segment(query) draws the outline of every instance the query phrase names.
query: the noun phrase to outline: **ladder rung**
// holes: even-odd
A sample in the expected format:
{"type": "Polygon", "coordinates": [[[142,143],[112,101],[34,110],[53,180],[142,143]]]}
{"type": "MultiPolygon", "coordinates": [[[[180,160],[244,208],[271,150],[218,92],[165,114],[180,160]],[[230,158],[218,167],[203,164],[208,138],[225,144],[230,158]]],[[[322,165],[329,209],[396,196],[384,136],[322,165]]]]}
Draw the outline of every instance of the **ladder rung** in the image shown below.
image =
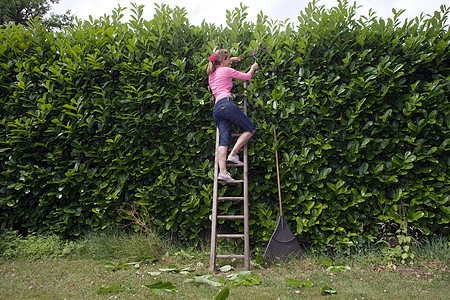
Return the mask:
{"type": "Polygon", "coordinates": [[[229,167],[243,167],[244,165],[244,163],[237,164],[233,163],[227,163],[226,166],[229,167]]]}
{"type": "Polygon", "coordinates": [[[244,238],[244,234],[217,234],[217,238],[244,238]]]}
{"type": "Polygon", "coordinates": [[[218,255],[215,257],[220,258],[232,258],[245,259],[245,255],[218,255]]]}
{"type": "Polygon", "coordinates": [[[244,199],[244,197],[218,197],[218,200],[221,201],[243,201],[244,199]]]}
{"type": "Polygon", "coordinates": [[[244,215],[219,215],[218,214],[217,219],[244,219],[244,215]]]}
{"type": "Polygon", "coordinates": [[[245,180],[241,180],[227,181],[221,181],[219,180],[218,182],[223,184],[232,185],[237,185],[237,184],[245,182],[243,181],[245,180]]]}
{"type": "Polygon", "coordinates": [[[234,137],[238,137],[243,133],[232,133],[231,136],[234,137]]]}

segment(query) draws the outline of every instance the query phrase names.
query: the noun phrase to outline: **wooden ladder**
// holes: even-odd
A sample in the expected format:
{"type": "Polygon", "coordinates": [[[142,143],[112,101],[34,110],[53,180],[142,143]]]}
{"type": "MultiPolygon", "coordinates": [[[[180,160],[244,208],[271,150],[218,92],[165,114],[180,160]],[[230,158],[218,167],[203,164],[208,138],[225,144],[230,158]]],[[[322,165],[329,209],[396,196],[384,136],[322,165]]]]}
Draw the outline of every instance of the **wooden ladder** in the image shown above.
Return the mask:
{"type": "MultiPolygon", "coordinates": [[[[237,164],[227,163],[227,167],[234,167],[243,168],[243,180],[237,180],[230,182],[219,182],[218,177],[219,173],[218,156],[217,156],[219,144],[219,131],[217,127],[216,132],[215,161],[214,170],[214,185],[213,192],[212,215],[211,240],[210,271],[214,271],[216,267],[216,258],[231,258],[244,259],[244,266],[245,270],[250,270],[250,250],[249,227],[248,191],[248,149],[246,144],[242,149],[243,154],[242,157],[242,164],[237,164]],[[217,239],[224,238],[244,239],[244,254],[217,254],[217,239]],[[218,215],[218,201],[242,201],[243,207],[244,215],[218,215]],[[217,233],[218,219],[227,220],[244,220],[244,233],[217,233]],[[225,185],[231,186],[236,185],[243,185],[243,195],[239,197],[218,197],[219,183],[225,185]]],[[[247,97],[244,95],[238,95],[243,97],[243,103],[241,108],[247,116],[247,97]]],[[[233,132],[232,137],[240,136],[241,135],[233,132]]],[[[245,90],[248,84],[244,81],[244,88],[245,90]]]]}

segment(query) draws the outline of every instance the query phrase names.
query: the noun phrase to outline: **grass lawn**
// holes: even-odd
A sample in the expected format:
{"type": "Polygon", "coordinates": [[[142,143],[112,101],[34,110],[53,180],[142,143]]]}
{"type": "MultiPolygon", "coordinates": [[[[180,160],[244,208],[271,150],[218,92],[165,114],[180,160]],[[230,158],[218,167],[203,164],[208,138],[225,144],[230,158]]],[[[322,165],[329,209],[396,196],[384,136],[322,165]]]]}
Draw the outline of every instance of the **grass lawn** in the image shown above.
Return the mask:
{"type": "Polygon", "coordinates": [[[276,264],[261,266],[253,264],[250,275],[250,281],[233,280],[230,276],[240,274],[242,267],[242,261],[218,261],[219,266],[230,264],[234,269],[212,273],[208,271],[209,255],[206,251],[201,252],[160,249],[149,250],[149,241],[143,236],[106,236],[89,236],[82,245],[68,256],[31,259],[20,256],[16,258],[1,258],[0,263],[0,299],[194,299],[213,299],[227,286],[230,291],[228,299],[406,299],[448,299],[448,293],[450,289],[448,263],[448,243],[434,251],[440,251],[441,255],[429,255],[430,248],[418,250],[414,266],[406,266],[399,264],[379,264],[380,255],[374,253],[344,256],[332,260],[349,267],[345,270],[327,270],[327,266],[323,263],[328,258],[314,254],[306,254],[302,259],[283,264],[276,264]],[[174,286],[173,291],[166,292],[145,287],[159,281],[169,282],[174,286]],[[299,284],[308,280],[313,285],[300,287],[287,283],[285,279],[296,279],[299,284]],[[323,287],[330,287],[333,294],[322,294],[323,287]],[[99,292],[102,288],[109,287],[110,291],[99,292]],[[151,257],[159,257],[154,261],[151,257]],[[198,283],[192,283],[197,278],[198,283]]]}

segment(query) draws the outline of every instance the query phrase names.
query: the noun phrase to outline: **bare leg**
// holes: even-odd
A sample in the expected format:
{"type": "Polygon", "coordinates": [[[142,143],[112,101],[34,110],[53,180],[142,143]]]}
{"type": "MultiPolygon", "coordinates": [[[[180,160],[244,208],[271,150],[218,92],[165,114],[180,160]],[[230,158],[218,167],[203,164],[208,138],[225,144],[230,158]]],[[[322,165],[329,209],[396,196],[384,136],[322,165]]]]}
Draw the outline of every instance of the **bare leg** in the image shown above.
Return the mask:
{"type": "Polygon", "coordinates": [[[220,173],[224,175],[227,174],[226,161],[226,157],[228,149],[228,147],[226,146],[219,146],[218,149],[219,170],[219,174],[220,173]]]}
{"type": "MultiPolygon", "coordinates": [[[[233,148],[230,154],[232,156],[236,156],[243,146],[246,145],[251,138],[254,134],[254,132],[250,133],[251,132],[245,132],[241,134],[233,148]]],[[[220,160],[220,155],[219,158],[220,160]]]]}

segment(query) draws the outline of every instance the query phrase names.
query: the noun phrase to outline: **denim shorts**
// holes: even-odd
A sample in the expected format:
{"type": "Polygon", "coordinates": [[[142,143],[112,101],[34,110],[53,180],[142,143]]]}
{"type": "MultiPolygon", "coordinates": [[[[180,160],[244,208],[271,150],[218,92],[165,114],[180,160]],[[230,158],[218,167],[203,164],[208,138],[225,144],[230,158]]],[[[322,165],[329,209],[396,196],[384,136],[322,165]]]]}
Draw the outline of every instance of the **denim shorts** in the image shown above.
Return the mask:
{"type": "Polygon", "coordinates": [[[230,146],[231,132],[231,125],[233,124],[237,126],[245,132],[256,133],[255,126],[251,121],[239,108],[234,102],[231,97],[227,97],[221,99],[215,104],[213,112],[213,117],[216,124],[219,130],[219,146],[230,146]]]}

